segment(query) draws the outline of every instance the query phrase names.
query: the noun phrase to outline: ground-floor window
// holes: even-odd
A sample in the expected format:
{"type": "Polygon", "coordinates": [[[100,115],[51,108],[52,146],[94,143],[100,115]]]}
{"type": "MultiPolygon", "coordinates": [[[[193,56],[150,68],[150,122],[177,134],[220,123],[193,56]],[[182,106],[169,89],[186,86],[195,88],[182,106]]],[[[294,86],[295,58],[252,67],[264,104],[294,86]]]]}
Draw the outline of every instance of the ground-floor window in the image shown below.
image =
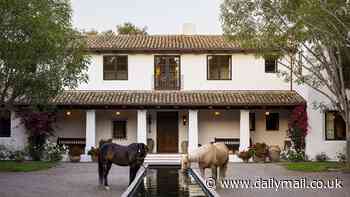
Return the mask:
{"type": "Polygon", "coordinates": [[[11,137],[11,115],[10,111],[8,111],[2,110],[4,111],[0,111],[0,137],[11,137]]]}
{"type": "Polygon", "coordinates": [[[326,112],[325,113],[325,128],[326,140],[345,140],[346,138],[346,129],[345,122],[341,115],[337,112],[333,111],[328,111],[326,112]]]}
{"type": "Polygon", "coordinates": [[[113,139],[126,139],[127,137],[127,121],[125,120],[114,120],[113,123],[113,134],[112,132],[113,139]]]}
{"type": "Polygon", "coordinates": [[[279,130],[279,113],[267,113],[265,114],[266,120],[266,130],[271,131],[275,131],[279,130]]]}

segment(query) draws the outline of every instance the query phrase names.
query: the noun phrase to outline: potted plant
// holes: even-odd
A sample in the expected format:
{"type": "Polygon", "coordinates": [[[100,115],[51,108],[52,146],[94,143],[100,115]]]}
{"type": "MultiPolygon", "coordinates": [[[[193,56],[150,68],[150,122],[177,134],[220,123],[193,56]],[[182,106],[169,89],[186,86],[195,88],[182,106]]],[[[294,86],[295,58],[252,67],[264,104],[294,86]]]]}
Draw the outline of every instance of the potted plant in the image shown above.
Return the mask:
{"type": "Polygon", "coordinates": [[[91,147],[92,148],[88,151],[88,155],[90,155],[93,162],[97,162],[98,158],[99,148],[91,147]]]}
{"type": "Polygon", "coordinates": [[[271,147],[270,145],[269,152],[269,157],[272,162],[278,162],[280,160],[280,156],[281,150],[278,145],[272,145],[271,147]]]}
{"type": "Polygon", "coordinates": [[[80,162],[80,157],[82,150],[81,152],[81,147],[77,146],[78,145],[74,145],[70,147],[69,153],[69,157],[71,162],[80,162]]]}
{"type": "Polygon", "coordinates": [[[148,138],[147,141],[148,153],[152,153],[153,152],[154,144],[154,140],[152,138],[148,138]]]}
{"type": "Polygon", "coordinates": [[[238,157],[242,159],[243,161],[243,162],[247,163],[252,156],[250,151],[248,149],[247,151],[243,151],[239,152],[238,157]]]}
{"type": "Polygon", "coordinates": [[[266,144],[264,143],[257,143],[251,147],[250,150],[251,153],[253,157],[254,162],[265,162],[269,152],[268,153],[268,148],[266,144]]]}

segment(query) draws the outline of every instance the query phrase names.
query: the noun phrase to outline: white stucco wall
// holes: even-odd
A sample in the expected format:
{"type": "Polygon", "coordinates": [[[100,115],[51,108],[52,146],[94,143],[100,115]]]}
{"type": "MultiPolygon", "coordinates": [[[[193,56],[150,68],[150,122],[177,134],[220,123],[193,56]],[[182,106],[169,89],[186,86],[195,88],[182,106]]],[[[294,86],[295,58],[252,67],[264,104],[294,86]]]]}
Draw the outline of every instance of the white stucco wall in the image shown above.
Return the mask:
{"type": "Polygon", "coordinates": [[[240,115],[239,111],[225,111],[221,110],[219,116],[214,115],[215,110],[201,110],[198,117],[199,119],[199,144],[203,145],[208,143],[213,142],[215,137],[222,138],[239,138],[239,121],[240,115]]]}
{"type": "MultiPolygon", "coordinates": [[[[274,73],[265,73],[264,60],[262,57],[258,58],[253,54],[232,54],[232,80],[207,80],[207,54],[181,54],[181,76],[183,77],[181,80],[183,90],[267,90],[275,90],[288,89],[290,84],[285,82],[274,73]]],[[[89,83],[80,85],[77,89],[86,90],[153,90],[154,78],[154,55],[158,54],[128,54],[128,80],[103,80],[103,55],[96,55],[96,54],[92,56],[92,61],[88,71],[89,79],[89,83]]],[[[283,69],[280,65],[279,69],[283,69]]]]}
{"type": "Polygon", "coordinates": [[[309,87],[307,93],[308,107],[307,106],[308,115],[309,131],[306,137],[306,153],[310,159],[315,159],[315,156],[323,152],[329,157],[333,160],[337,160],[337,153],[345,153],[346,149],[346,140],[333,140],[331,141],[325,140],[325,117],[324,112],[320,109],[315,108],[313,104],[314,102],[318,103],[323,102],[325,104],[329,103],[327,99],[314,90],[309,87]]]}
{"type": "Polygon", "coordinates": [[[272,112],[278,112],[279,114],[279,130],[273,131],[267,131],[266,128],[266,119],[265,112],[267,111],[260,110],[256,111],[255,110],[256,116],[256,127],[255,131],[251,131],[251,138],[253,143],[265,143],[268,145],[278,145],[282,150],[284,147],[284,141],[287,140],[287,136],[288,122],[290,113],[286,110],[269,110],[270,114],[272,112]]]}
{"type": "Polygon", "coordinates": [[[0,144],[5,146],[11,150],[23,150],[27,144],[27,135],[24,126],[21,122],[21,121],[20,117],[16,116],[16,113],[12,111],[11,114],[11,136],[9,137],[0,137],[0,144]]]}
{"type": "Polygon", "coordinates": [[[86,116],[86,112],[83,110],[66,110],[72,113],[68,116],[64,113],[67,111],[62,111],[58,113],[57,120],[55,127],[55,135],[56,137],[75,138],[85,138],[85,131],[86,123],[85,125],[86,116]]]}
{"type": "Polygon", "coordinates": [[[136,130],[137,126],[137,111],[119,111],[120,115],[116,116],[115,112],[119,110],[100,110],[96,111],[96,145],[102,139],[108,139],[112,138],[112,121],[115,120],[126,120],[127,122],[127,138],[125,139],[113,139],[113,142],[118,144],[127,145],[131,143],[135,143],[137,140],[137,134],[136,130]]]}

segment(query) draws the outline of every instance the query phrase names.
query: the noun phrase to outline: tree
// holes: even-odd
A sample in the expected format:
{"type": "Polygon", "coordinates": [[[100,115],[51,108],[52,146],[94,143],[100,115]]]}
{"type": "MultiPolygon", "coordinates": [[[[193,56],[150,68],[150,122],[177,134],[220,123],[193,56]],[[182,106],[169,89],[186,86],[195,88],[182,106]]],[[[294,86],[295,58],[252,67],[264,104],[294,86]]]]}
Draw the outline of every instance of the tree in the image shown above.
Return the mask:
{"type": "Polygon", "coordinates": [[[147,35],[147,27],[145,27],[141,28],[136,26],[129,22],[127,22],[121,25],[117,25],[117,30],[118,34],[122,35],[126,34],[131,35],[147,35]]]}
{"type": "Polygon", "coordinates": [[[17,101],[24,98],[30,100],[32,104],[45,104],[50,97],[54,96],[65,88],[75,88],[78,84],[87,80],[87,75],[83,72],[87,67],[89,62],[89,58],[85,53],[85,44],[84,37],[77,31],[72,28],[71,19],[72,12],[70,4],[68,0],[32,0],[24,1],[2,0],[0,4],[0,108],[8,110],[13,108],[17,101]]]}
{"type": "MultiPolygon", "coordinates": [[[[349,68],[350,42],[350,8],[349,1],[345,0],[335,0],[331,1],[323,0],[225,0],[221,6],[221,17],[223,30],[229,39],[237,41],[244,47],[257,49],[257,55],[283,55],[288,57],[277,62],[286,68],[288,72],[281,72],[281,76],[294,81],[300,84],[306,84],[329,100],[333,108],[337,109],[346,122],[347,140],[347,153],[348,163],[350,166],[350,111],[349,94],[346,85],[348,84],[350,72],[349,68]]],[[[322,103],[318,103],[318,107],[329,107],[322,103]]]]}

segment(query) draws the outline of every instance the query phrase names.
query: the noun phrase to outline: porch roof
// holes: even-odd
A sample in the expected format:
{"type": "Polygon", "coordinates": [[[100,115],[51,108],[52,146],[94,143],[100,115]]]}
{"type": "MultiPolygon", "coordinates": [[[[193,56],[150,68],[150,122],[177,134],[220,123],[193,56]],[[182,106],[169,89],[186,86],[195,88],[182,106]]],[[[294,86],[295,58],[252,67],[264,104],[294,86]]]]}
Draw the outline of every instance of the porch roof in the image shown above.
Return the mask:
{"type": "Polygon", "coordinates": [[[280,106],[293,106],[305,103],[306,101],[296,91],[280,90],[238,90],[210,91],[139,91],[119,91],[64,91],[49,102],[52,104],[62,106],[115,106],[134,107],[138,106],[147,107],[218,107],[238,107],[271,106],[279,107],[280,106]]]}

